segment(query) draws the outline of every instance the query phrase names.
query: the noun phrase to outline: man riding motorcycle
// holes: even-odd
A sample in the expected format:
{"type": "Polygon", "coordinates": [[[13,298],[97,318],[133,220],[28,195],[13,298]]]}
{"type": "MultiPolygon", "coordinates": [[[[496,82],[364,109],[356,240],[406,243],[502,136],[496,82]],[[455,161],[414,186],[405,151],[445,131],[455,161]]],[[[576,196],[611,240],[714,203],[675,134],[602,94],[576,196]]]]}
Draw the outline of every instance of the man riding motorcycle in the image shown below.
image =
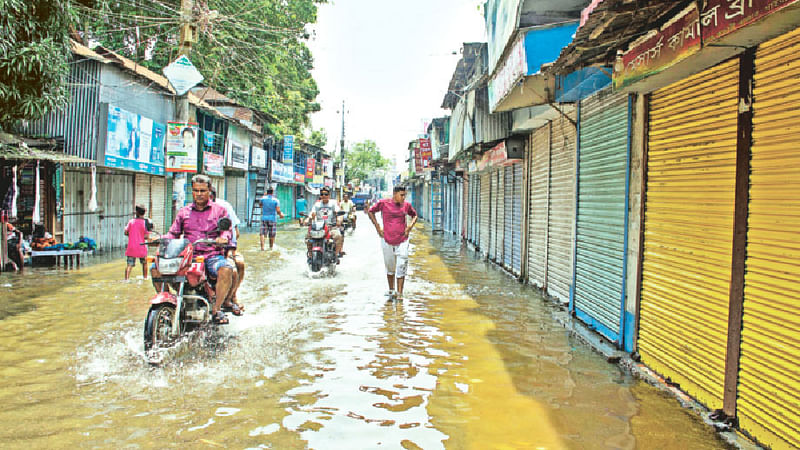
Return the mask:
{"type": "MultiPolygon", "coordinates": [[[[339,228],[341,225],[341,216],[335,215],[340,209],[336,201],[330,199],[330,190],[327,186],[320,189],[319,199],[312,208],[309,218],[311,222],[318,216],[327,216],[327,221],[331,230],[330,232],[335,244],[337,257],[342,257],[343,236],[339,228]]],[[[310,230],[306,237],[308,252],[308,258],[311,259],[311,251],[310,230]]]]}
{"type": "MultiPolygon", "coordinates": [[[[220,231],[217,227],[218,220],[228,215],[225,208],[210,201],[211,182],[210,178],[204,175],[195,175],[192,179],[192,189],[193,203],[180,209],[166,237],[177,238],[182,236],[194,244],[198,239],[210,238],[215,240],[217,244],[222,245],[228,244],[232,237],[231,230],[220,231]]],[[[230,323],[221,309],[225,302],[227,307],[235,296],[238,280],[238,276],[234,266],[224,255],[224,249],[215,246],[197,245],[193,255],[205,257],[205,266],[208,277],[212,280],[216,279],[216,301],[211,310],[214,323],[221,324],[230,323]]],[[[150,269],[156,291],[160,293],[162,286],[154,280],[162,276],[154,266],[150,269]]]]}
{"type": "Polygon", "coordinates": [[[343,196],[343,200],[340,205],[341,210],[345,212],[347,217],[351,224],[354,231],[356,227],[356,217],[355,213],[356,209],[354,204],[349,193],[345,192],[343,196]]]}

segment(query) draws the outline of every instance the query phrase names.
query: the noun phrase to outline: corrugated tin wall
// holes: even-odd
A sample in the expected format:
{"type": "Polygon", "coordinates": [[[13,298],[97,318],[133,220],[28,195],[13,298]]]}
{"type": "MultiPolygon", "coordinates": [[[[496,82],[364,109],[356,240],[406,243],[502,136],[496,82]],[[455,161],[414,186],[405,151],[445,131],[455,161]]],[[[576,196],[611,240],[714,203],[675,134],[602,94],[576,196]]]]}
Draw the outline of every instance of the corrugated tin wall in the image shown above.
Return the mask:
{"type": "Polygon", "coordinates": [[[66,170],[64,174],[65,193],[64,236],[65,242],[74,242],[83,236],[94,239],[100,250],[108,250],[114,248],[121,248],[127,245],[127,238],[122,232],[126,224],[133,216],[133,201],[135,193],[134,175],[109,171],[99,168],[97,175],[97,198],[98,208],[94,213],[87,210],[91,192],[91,174],[86,170],[66,170]]]}
{"type": "Polygon", "coordinates": [[[524,163],[518,163],[513,165],[514,182],[513,197],[513,210],[512,214],[513,220],[513,232],[512,236],[513,246],[512,271],[517,276],[521,275],[522,259],[523,258],[522,251],[523,229],[522,229],[524,209],[523,196],[523,175],[524,163]]]}
{"type": "Polygon", "coordinates": [[[740,427],[773,449],[800,447],[800,175],[800,110],[796,107],[800,101],[800,28],[765,43],[757,48],[755,62],[753,116],[753,141],[751,162],[743,324],[737,405],[740,427]]]}
{"type": "Polygon", "coordinates": [[[494,260],[501,265],[503,260],[504,244],[505,214],[505,198],[504,171],[502,167],[494,169],[496,180],[496,184],[497,190],[493,200],[495,209],[495,214],[493,218],[493,225],[495,232],[495,241],[493,242],[494,250],[494,260]]]}
{"type": "Polygon", "coordinates": [[[627,208],[626,185],[628,138],[628,100],[626,94],[612,94],[609,88],[581,102],[580,127],[580,145],[576,247],[574,302],[578,317],[590,324],[612,341],[619,341],[620,323],[623,295],[625,232],[627,208]]]}
{"type": "MultiPolygon", "coordinates": [[[[550,171],[550,184],[548,226],[547,293],[565,303],[569,301],[569,293],[572,280],[573,262],[574,206],[575,200],[574,191],[575,177],[576,129],[575,124],[563,116],[552,121],[550,171]]],[[[574,121],[576,117],[575,113],[570,113],[569,117],[574,121]]]]}
{"type": "Polygon", "coordinates": [[[479,223],[479,245],[480,251],[484,256],[488,256],[490,241],[489,243],[490,217],[490,208],[491,176],[488,171],[480,174],[479,223]]]}
{"type": "Polygon", "coordinates": [[[503,264],[508,270],[512,270],[513,260],[514,236],[513,232],[514,228],[514,166],[506,166],[504,169],[504,185],[505,189],[504,204],[504,215],[505,219],[503,244],[504,248],[503,255],[503,264]]]}
{"type": "Polygon", "coordinates": [[[547,252],[549,201],[550,138],[551,130],[551,124],[549,123],[534,131],[529,139],[530,165],[528,172],[530,175],[528,180],[530,197],[529,201],[528,218],[528,282],[540,288],[545,287],[547,272],[547,252]]]}
{"type": "Polygon", "coordinates": [[[511,130],[512,120],[511,112],[505,112],[493,114],[489,114],[488,93],[488,88],[484,88],[477,91],[474,114],[475,136],[475,142],[480,143],[489,143],[503,139],[509,136],[511,130]]]}
{"type": "Polygon", "coordinates": [[[654,92],[650,99],[649,134],[639,330],[639,349],[643,362],[681,386],[681,388],[711,409],[722,408],[730,292],[736,168],[738,83],[739,71],[738,59],[733,59],[654,92]]]}
{"type": "Polygon", "coordinates": [[[98,107],[100,95],[100,82],[101,64],[96,61],[79,58],[70,62],[70,70],[67,82],[67,86],[70,96],[69,103],[63,111],[52,111],[38,121],[31,121],[21,127],[20,132],[30,135],[49,137],[64,137],[64,153],[88,159],[96,159],[98,107]]]}
{"type": "Polygon", "coordinates": [[[498,181],[497,172],[493,169],[489,169],[488,171],[490,179],[490,189],[491,191],[489,204],[490,204],[489,242],[488,251],[488,258],[492,260],[496,259],[497,251],[498,230],[496,226],[498,210],[498,181]]]}

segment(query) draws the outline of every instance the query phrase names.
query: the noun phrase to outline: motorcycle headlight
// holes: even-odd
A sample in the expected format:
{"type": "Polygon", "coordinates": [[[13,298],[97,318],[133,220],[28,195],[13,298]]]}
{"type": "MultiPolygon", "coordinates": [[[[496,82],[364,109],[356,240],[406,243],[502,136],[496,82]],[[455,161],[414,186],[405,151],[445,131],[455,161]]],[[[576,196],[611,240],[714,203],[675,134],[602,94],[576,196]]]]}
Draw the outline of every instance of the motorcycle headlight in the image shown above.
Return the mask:
{"type": "Polygon", "coordinates": [[[325,232],[324,229],[322,230],[311,230],[310,233],[311,238],[313,238],[317,239],[322,238],[325,236],[325,232]]]}
{"type": "Polygon", "coordinates": [[[179,271],[182,258],[159,258],[158,263],[158,269],[161,274],[168,275],[173,275],[179,271]]]}

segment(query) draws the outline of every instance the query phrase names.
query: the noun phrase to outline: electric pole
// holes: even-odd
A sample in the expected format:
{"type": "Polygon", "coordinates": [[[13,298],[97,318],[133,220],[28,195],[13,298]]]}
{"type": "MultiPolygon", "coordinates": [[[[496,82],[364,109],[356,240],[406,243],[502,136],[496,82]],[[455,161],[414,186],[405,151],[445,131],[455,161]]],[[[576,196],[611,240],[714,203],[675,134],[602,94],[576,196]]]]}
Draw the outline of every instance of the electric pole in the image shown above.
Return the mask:
{"type": "MultiPolygon", "coordinates": [[[[195,28],[192,22],[192,12],[194,5],[194,0],[181,0],[179,39],[178,56],[183,55],[189,56],[192,48],[192,43],[196,40],[195,35],[195,28]]],[[[176,110],[177,120],[184,123],[189,122],[189,109],[188,92],[179,97],[176,106],[176,110]]]]}
{"type": "Polygon", "coordinates": [[[345,102],[343,99],[341,112],[342,120],[341,137],[340,144],[341,158],[342,162],[341,164],[342,170],[342,188],[346,187],[345,186],[346,180],[346,170],[345,147],[345,102]]]}

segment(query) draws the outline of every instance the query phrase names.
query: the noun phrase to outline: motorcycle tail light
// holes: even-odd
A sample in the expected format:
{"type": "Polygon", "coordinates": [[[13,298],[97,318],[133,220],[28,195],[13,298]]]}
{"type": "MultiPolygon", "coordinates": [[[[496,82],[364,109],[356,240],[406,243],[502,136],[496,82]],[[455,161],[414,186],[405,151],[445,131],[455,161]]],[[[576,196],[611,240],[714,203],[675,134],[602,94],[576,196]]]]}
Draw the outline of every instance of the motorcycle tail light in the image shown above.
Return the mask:
{"type": "Polygon", "coordinates": [[[196,257],[195,258],[195,262],[200,263],[204,263],[205,259],[204,256],[198,256],[196,257]]]}

